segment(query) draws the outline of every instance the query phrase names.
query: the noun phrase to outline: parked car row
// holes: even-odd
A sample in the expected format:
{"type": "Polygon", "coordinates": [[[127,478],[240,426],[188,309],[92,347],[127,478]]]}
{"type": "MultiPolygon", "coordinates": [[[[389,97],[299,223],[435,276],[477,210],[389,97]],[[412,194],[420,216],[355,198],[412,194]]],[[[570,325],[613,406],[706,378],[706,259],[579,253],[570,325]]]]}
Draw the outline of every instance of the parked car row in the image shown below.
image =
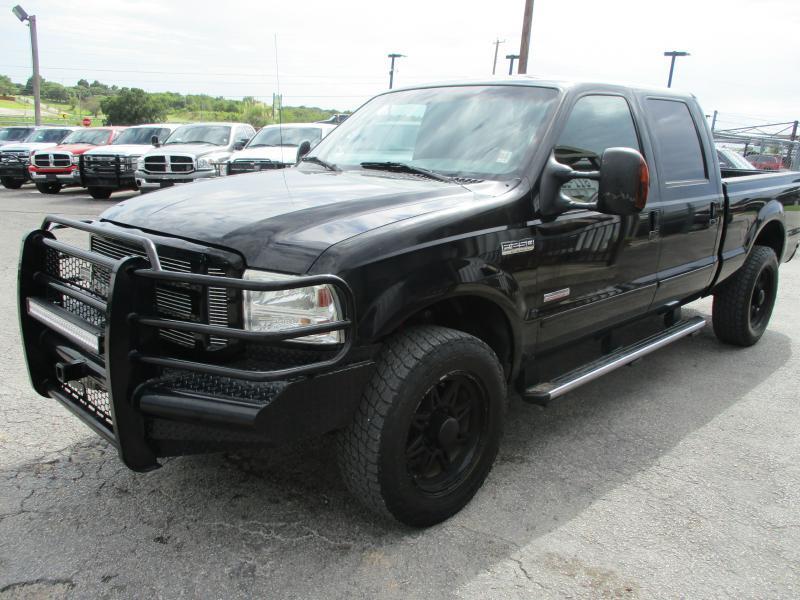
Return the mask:
{"type": "Polygon", "coordinates": [[[5,188],[16,189],[31,180],[41,193],[55,194],[68,185],[85,187],[93,198],[104,199],[119,190],[138,190],[143,193],[151,190],[208,178],[283,168],[295,165],[300,158],[337,126],[332,123],[313,123],[264,126],[258,133],[247,123],[210,122],[186,124],[152,124],[127,127],[11,127],[0,130],[0,140],[9,140],[0,147],[0,182],[5,188]]]}

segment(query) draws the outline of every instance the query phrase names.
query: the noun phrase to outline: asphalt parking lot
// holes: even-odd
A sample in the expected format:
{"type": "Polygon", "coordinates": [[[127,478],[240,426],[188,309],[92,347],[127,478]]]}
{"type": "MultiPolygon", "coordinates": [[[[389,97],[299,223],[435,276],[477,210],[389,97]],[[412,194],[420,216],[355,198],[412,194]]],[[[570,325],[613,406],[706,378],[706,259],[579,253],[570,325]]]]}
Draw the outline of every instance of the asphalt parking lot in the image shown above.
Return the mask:
{"type": "MultiPolygon", "coordinates": [[[[28,384],[17,331],[15,281],[20,238],[49,212],[91,217],[130,193],[99,202],[76,190],[45,197],[28,185],[20,191],[0,190],[3,231],[0,240],[0,334],[4,341],[0,355],[0,598],[118,597],[133,598],[660,598],[797,598],[800,594],[800,417],[798,402],[800,327],[796,307],[800,293],[800,261],[782,266],[779,301],[768,332],[755,348],[737,349],[718,344],[709,326],[700,333],[572,393],[546,410],[512,402],[498,462],[484,487],[462,514],[429,530],[411,530],[373,518],[355,503],[339,481],[329,439],[270,452],[174,458],[151,474],[135,474],[122,467],[113,450],[56,403],[34,395],[28,384]]],[[[710,316],[711,301],[703,300],[686,313],[710,316]]]]}

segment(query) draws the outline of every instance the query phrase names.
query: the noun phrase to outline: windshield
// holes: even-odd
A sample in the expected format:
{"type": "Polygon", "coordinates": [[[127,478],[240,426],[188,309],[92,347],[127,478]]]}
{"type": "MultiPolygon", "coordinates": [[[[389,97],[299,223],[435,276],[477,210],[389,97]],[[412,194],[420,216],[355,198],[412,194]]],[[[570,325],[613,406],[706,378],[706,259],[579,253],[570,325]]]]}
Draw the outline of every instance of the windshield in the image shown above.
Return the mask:
{"type": "Polygon", "coordinates": [[[32,128],[0,128],[0,141],[8,142],[9,141],[21,141],[26,139],[30,135],[33,130],[32,128]]]}
{"type": "Polygon", "coordinates": [[[312,155],[340,168],[357,167],[362,163],[393,162],[434,171],[441,174],[484,179],[504,179],[517,177],[533,151],[542,125],[554,108],[558,92],[550,88],[527,86],[496,85],[492,86],[465,86],[411,90],[384,94],[371,100],[320,142],[312,155]]]}
{"type": "Polygon", "coordinates": [[[109,134],[109,130],[101,129],[84,129],[73,132],[63,140],[62,144],[79,144],[102,145],[108,143],[109,134]]]}
{"type": "Polygon", "coordinates": [[[170,132],[169,128],[157,127],[134,127],[125,130],[114,140],[113,145],[127,144],[140,145],[151,145],[151,139],[153,135],[158,136],[160,140],[164,140],[169,136],[170,132]]]}
{"type": "Polygon", "coordinates": [[[720,162],[725,166],[724,162],[731,166],[730,168],[746,170],[755,170],[755,167],[742,156],[733,150],[726,148],[719,148],[717,149],[720,156],[720,162]]]}
{"type": "Polygon", "coordinates": [[[215,125],[186,125],[178,128],[171,134],[165,143],[168,145],[176,144],[195,143],[204,143],[221,146],[228,146],[231,126],[215,125]]]}
{"type": "Polygon", "coordinates": [[[38,130],[31,134],[25,141],[29,143],[59,143],[71,130],[55,129],[41,129],[43,130],[38,130]]]}
{"type": "Polygon", "coordinates": [[[322,137],[322,129],[318,127],[288,127],[272,126],[261,129],[254,137],[248,145],[248,147],[264,146],[298,146],[304,141],[309,141],[313,147],[322,137]]]}

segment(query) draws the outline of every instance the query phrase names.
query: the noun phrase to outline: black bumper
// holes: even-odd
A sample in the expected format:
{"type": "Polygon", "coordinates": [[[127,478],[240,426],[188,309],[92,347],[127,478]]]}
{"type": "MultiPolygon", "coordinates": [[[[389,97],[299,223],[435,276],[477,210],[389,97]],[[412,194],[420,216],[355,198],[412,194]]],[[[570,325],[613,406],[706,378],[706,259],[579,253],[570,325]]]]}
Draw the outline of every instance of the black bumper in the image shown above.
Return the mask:
{"type": "Polygon", "coordinates": [[[114,160],[106,164],[102,167],[90,166],[82,154],[79,159],[79,168],[82,187],[92,187],[116,190],[129,189],[137,189],[136,185],[135,170],[131,170],[123,167],[120,157],[115,157],[114,160]]]}
{"type": "Polygon", "coordinates": [[[20,163],[16,164],[12,163],[2,163],[0,166],[0,177],[10,177],[16,179],[21,179],[27,181],[31,179],[28,171],[27,164],[20,163]]]}
{"type": "Polygon", "coordinates": [[[276,444],[341,428],[349,422],[372,369],[372,349],[352,349],[353,315],[352,293],[345,282],[334,276],[316,276],[276,282],[264,282],[162,270],[155,245],[146,238],[82,222],[48,217],[42,229],[30,233],[24,241],[19,268],[19,310],[23,343],[31,382],[39,394],[55,398],[95,431],[117,447],[121,460],[132,470],[148,470],[158,466],[157,457],[213,450],[243,443],[276,444]],[[266,333],[256,333],[230,327],[166,319],[154,314],[153,301],[156,282],[165,280],[221,288],[273,291],[304,285],[326,283],[335,287],[342,303],[343,319],[331,324],[266,333]],[[228,356],[207,361],[171,356],[156,332],[167,327],[171,330],[198,331],[232,339],[243,339],[269,349],[270,356],[303,355],[283,362],[228,356]],[[141,244],[148,258],[129,256],[117,260],[59,242],[50,229],[52,223],[141,244]],[[313,332],[344,330],[345,342],[331,351],[287,349],[285,342],[313,332]],[[110,274],[107,290],[93,289],[75,274],[77,260],[93,273],[106,269],[110,274]]]}

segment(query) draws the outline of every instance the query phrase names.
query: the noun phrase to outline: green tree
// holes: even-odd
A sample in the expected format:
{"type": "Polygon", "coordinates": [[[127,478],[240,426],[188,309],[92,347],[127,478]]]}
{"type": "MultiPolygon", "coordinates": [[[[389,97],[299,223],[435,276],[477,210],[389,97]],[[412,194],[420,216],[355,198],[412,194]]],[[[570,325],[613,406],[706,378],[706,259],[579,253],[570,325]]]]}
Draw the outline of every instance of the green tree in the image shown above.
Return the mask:
{"type": "Polygon", "coordinates": [[[166,106],[160,101],[141,89],[135,88],[122,88],[117,95],[106,98],[101,101],[101,107],[109,124],[120,125],[131,125],[163,121],[166,116],[166,106]]]}
{"type": "Polygon", "coordinates": [[[9,77],[5,75],[0,75],[0,95],[12,95],[18,93],[18,88],[17,84],[13,83],[9,77]]]}

